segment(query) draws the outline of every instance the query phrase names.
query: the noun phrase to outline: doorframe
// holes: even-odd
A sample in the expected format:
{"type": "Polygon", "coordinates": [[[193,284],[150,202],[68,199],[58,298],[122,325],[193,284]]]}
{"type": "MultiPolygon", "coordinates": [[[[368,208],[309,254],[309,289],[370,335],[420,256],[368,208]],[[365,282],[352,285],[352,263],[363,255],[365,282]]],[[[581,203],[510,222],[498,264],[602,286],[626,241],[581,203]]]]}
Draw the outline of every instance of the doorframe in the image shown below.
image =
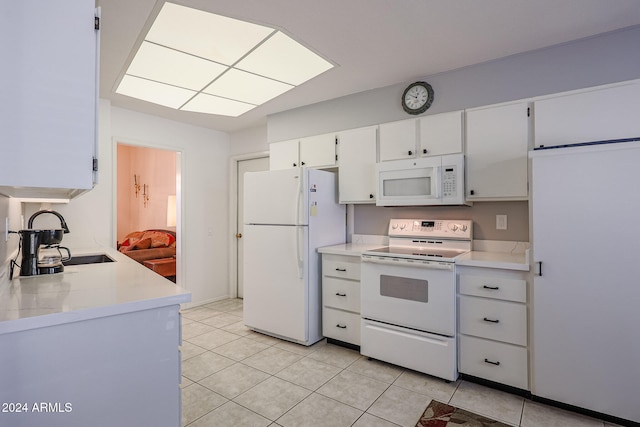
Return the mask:
{"type": "Polygon", "coordinates": [[[229,193],[229,223],[230,227],[228,236],[229,258],[229,294],[231,298],[237,298],[238,292],[238,282],[237,271],[238,267],[237,246],[237,239],[235,236],[237,227],[236,220],[237,222],[238,184],[237,174],[238,172],[238,163],[241,161],[263,158],[269,158],[269,151],[261,151],[259,152],[230,156],[229,175],[230,190],[229,193]]]}
{"type": "Polygon", "coordinates": [[[177,237],[176,242],[176,280],[175,284],[180,287],[187,288],[184,279],[183,265],[184,251],[183,252],[184,229],[182,222],[184,205],[183,200],[184,196],[182,171],[184,170],[184,152],[182,147],[137,140],[132,138],[124,137],[112,136],[112,236],[113,246],[116,247],[117,237],[117,215],[118,211],[117,200],[117,189],[118,161],[117,163],[118,144],[128,145],[145,148],[172,151],[176,153],[176,233],[177,237]]]}

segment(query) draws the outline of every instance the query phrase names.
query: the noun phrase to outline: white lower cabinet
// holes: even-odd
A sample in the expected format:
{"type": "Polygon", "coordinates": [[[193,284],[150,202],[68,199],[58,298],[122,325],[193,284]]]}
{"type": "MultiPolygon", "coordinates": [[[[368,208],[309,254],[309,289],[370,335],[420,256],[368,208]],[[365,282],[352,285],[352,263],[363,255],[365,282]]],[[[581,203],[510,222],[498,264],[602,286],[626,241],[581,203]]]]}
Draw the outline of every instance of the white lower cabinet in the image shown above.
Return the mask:
{"type": "Polygon", "coordinates": [[[322,254],[322,302],[323,333],[325,337],[360,346],[360,256],[322,254]]]}
{"type": "Polygon", "coordinates": [[[458,284],[458,364],[459,372],[525,390],[529,390],[528,355],[528,340],[527,272],[476,267],[458,266],[457,270],[458,284]]]}

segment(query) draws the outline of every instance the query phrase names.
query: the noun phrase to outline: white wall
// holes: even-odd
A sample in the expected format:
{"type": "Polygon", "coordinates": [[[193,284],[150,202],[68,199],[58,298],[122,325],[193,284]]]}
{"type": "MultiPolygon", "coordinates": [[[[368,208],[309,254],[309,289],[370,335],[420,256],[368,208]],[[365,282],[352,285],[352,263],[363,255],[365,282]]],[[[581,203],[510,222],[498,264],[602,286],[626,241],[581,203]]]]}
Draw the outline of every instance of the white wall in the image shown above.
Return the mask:
{"type": "Polygon", "coordinates": [[[230,155],[233,156],[243,154],[262,152],[269,150],[267,139],[267,124],[243,130],[236,132],[230,135],[230,155]]]}
{"type": "Polygon", "coordinates": [[[112,144],[118,142],[170,149],[181,152],[182,165],[181,170],[182,195],[181,242],[182,271],[177,274],[183,278],[181,285],[192,292],[193,303],[201,303],[229,297],[228,251],[227,244],[230,231],[228,223],[228,176],[229,136],[225,133],[172,121],[153,116],[113,107],[111,111],[112,144]]]}
{"type": "MultiPolygon", "coordinates": [[[[65,204],[53,204],[45,206],[60,212],[66,219],[71,231],[64,239],[63,243],[69,246],[77,246],[92,242],[115,247],[115,147],[117,142],[178,151],[182,153],[182,229],[181,238],[182,272],[180,285],[191,291],[193,304],[199,304],[229,297],[228,244],[229,229],[228,222],[228,178],[229,134],[173,121],[111,106],[109,101],[101,100],[100,109],[100,129],[99,182],[93,190],[65,204]]],[[[25,219],[39,208],[40,204],[29,204],[25,209],[25,219]]],[[[43,215],[36,221],[53,221],[53,226],[60,226],[53,215],[43,215]]]]}

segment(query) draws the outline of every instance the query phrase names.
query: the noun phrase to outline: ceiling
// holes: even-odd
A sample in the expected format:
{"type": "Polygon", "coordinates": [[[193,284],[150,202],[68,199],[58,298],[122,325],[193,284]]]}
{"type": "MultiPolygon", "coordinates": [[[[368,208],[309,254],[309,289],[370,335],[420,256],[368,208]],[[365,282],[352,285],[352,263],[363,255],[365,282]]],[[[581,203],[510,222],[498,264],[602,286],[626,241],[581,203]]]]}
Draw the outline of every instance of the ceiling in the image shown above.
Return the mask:
{"type": "Polygon", "coordinates": [[[116,106],[230,133],[265,124],[268,115],[355,93],[415,80],[434,74],[511,55],[640,24],[640,1],[632,0],[321,0],[171,0],[175,3],[280,29],[336,65],[333,69],[238,117],[229,117],[177,111],[114,93],[118,82],[164,0],[95,0],[102,11],[101,42],[100,97],[108,99],[116,106]]]}

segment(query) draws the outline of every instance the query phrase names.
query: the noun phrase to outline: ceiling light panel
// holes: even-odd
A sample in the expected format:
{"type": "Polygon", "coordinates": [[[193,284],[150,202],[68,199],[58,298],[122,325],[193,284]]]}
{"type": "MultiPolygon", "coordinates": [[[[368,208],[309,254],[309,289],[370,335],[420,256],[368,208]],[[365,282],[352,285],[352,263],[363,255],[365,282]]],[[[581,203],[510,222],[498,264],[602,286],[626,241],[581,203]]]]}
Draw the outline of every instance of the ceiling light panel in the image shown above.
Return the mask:
{"type": "Polygon", "coordinates": [[[197,92],[168,85],[132,76],[125,75],[122,80],[116,92],[120,94],[125,95],[172,108],[177,109],[197,93],[197,92]]]}
{"type": "Polygon", "coordinates": [[[277,32],[237,64],[237,68],[265,76],[294,85],[298,85],[333,67],[333,65],[316,54],[281,32],[277,32]]]}
{"type": "Polygon", "coordinates": [[[183,107],[182,110],[187,111],[236,117],[256,107],[255,105],[245,103],[202,93],[196,96],[183,107]]]}
{"type": "Polygon", "coordinates": [[[334,66],[281,32],[269,27],[254,24],[171,3],[165,2],[128,68],[115,92],[171,108],[196,112],[236,117],[272,99],[334,66]]]}
{"type": "Polygon", "coordinates": [[[148,34],[146,40],[150,41],[227,65],[233,64],[275,30],[270,28],[166,2],[159,13],[148,34]]]}
{"type": "Polygon", "coordinates": [[[128,69],[127,74],[198,91],[200,90],[227,69],[226,66],[148,42],[143,42],[128,69]]]}
{"type": "Polygon", "coordinates": [[[261,104],[293,88],[294,86],[246,72],[234,69],[231,69],[205,89],[204,92],[210,94],[254,104],[261,104]]]}

